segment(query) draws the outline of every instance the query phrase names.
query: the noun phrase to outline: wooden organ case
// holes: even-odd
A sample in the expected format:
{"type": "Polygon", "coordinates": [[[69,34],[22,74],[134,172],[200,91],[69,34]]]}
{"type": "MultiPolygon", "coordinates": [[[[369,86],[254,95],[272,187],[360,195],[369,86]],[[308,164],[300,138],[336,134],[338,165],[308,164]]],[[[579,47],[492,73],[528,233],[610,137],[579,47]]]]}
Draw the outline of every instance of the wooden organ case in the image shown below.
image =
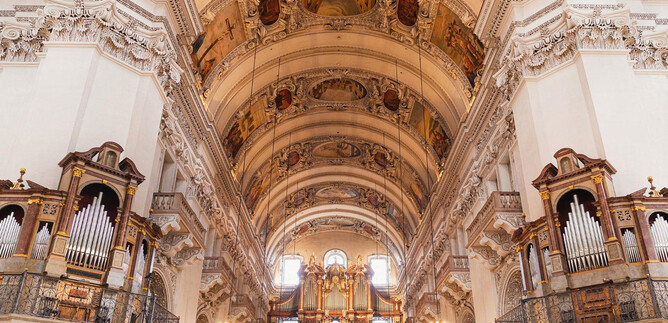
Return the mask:
{"type": "Polygon", "coordinates": [[[274,323],[283,318],[298,318],[299,322],[311,323],[320,322],[327,323],[335,321],[342,322],[371,322],[374,316],[390,319],[394,322],[402,322],[401,301],[394,300],[378,291],[371,283],[371,279],[373,272],[368,264],[362,264],[359,258],[357,263],[345,268],[338,264],[331,265],[325,269],[316,263],[312,256],[308,264],[303,265],[300,274],[300,282],[294,291],[278,300],[271,301],[268,316],[269,322],[274,323]]]}

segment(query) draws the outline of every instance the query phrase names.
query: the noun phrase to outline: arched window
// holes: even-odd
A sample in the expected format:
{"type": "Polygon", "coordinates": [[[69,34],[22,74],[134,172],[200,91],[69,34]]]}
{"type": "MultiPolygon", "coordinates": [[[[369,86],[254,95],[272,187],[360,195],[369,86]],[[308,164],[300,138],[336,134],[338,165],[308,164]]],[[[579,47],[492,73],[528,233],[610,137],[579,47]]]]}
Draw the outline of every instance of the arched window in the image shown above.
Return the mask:
{"type": "Polygon", "coordinates": [[[339,249],[332,249],[325,254],[324,259],[324,263],[326,267],[335,264],[341,265],[343,268],[347,267],[347,257],[345,253],[341,250],[339,249]]]}
{"type": "Polygon", "coordinates": [[[302,261],[302,257],[298,255],[286,255],[281,258],[281,263],[279,281],[280,286],[294,286],[299,284],[299,271],[301,267],[302,261]]]}
{"type": "Polygon", "coordinates": [[[375,286],[390,286],[390,271],[389,260],[386,255],[373,255],[369,257],[369,262],[370,266],[373,271],[372,284],[375,286]]]}

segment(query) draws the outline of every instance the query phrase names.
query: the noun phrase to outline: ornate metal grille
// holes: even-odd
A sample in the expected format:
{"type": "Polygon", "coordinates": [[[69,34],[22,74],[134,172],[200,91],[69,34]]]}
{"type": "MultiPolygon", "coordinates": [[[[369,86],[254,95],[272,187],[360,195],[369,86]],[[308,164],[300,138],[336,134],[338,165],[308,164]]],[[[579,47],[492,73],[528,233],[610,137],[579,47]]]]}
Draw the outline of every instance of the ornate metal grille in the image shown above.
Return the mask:
{"type": "Polygon", "coordinates": [[[155,297],[118,290],[105,288],[96,285],[50,277],[41,275],[24,273],[25,274],[8,274],[0,275],[0,314],[14,313],[37,317],[66,321],[100,323],[153,322],[178,322],[178,318],[159,305],[155,304],[155,297]]]}
{"type": "Polygon", "coordinates": [[[668,318],[668,280],[643,279],[619,283],[613,283],[589,287],[576,290],[539,297],[523,299],[520,305],[512,309],[500,317],[496,319],[496,323],[565,323],[588,322],[603,322],[614,323],[631,322],[661,318],[668,318]]]}

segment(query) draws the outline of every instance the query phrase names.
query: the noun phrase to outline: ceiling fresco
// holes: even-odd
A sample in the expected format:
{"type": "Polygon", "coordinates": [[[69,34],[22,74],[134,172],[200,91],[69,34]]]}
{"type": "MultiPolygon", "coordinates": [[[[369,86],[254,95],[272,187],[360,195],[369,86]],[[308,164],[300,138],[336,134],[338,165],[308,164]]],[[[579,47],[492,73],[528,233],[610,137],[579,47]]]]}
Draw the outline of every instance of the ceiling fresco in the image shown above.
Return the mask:
{"type": "Polygon", "coordinates": [[[375,4],[375,0],[302,0],[303,7],[312,12],[320,15],[337,17],[358,15],[366,12],[373,8],[375,4]]]}
{"type": "MultiPolygon", "coordinates": [[[[325,232],[335,231],[352,232],[362,235],[378,242],[389,254],[393,255],[398,263],[401,263],[401,255],[404,254],[404,243],[410,243],[406,241],[400,242],[396,242],[388,238],[387,234],[378,228],[372,223],[348,217],[340,216],[342,217],[336,217],[320,218],[308,221],[295,227],[281,228],[281,230],[286,230],[286,233],[281,240],[276,240],[269,248],[274,257],[283,253],[283,248],[287,248],[292,242],[297,241],[310,235],[325,232]]],[[[275,261],[275,258],[271,260],[275,261]]]]}
{"type": "MultiPolygon", "coordinates": [[[[400,159],[397,155],[381,145],[364,141],[356,138],[338,137],[323,137],[319,138],[313,138],[306,142],[293,144],[275,154],[276,166],[271,172],[272,176],[270,180],[270,161],[266,161],[255,174],[251,177],[249,186],[245,193],[246,203],[250,210],[254,210],[259,200],[267,194],[269,183],[276,184],[297,173],[320,167],[325,167],[335,165],[344,165],[369,170],[404,188],[408,197],[421,209],[426,205],[426,187],[412,167],[400,159]],[[334,150],[324,155],[315,155],[314,151],[322,153],[322,146],[333,147],[344,147],[341,151],[334,150]]],[[[336,192],[330,190],[329,195],[344,194],[342,191],[336,192]]]]}
{"type": "Polygon", "coordinates": [[[470,83],[473,85],[478,72],[482,66],[484,55],[483,45],[478,38],[473,32],[471,28],[467,27],[457,15],[442,3],[438,5],[438,10],[434,22],[434,26],[431,38],[431,42],[437,46],[453,59],[460,69],[464,71],[470,83]]]}
{"type": "Polygon", "coordinates": [[[319,70],[283,79],[277,86],[260,89],[257,93],[253,105],[249,107],[248,102],[244,103],[235,116],[221,132],[227,134],[222,139],[232,165],[238,165],[242,145],[252,145],[255,137],[268,130],[267,122],[274,117],[273,107],[279,106],[276,116],[279,123],[304,114],[323,110],[354,111],[375,115],[393,123],[400,117],[402,129],[410,132],[417,138],[424,138],[424,129],[426,123],[428,141],[432,150],[433,156],[439,164],[447,157],[451,142],[442,117],[431,106],[426,114],[424,104],[420,103],[421,97],[417,92],[386,78],[375,77],[367,72],[348,70],[319,70]],[[275,97],[272,93],[279,93],[275,97]]]}
{"type": "Polygon", "coordinates": [[[202,34],[198,35],[192,46],[191,57],[195,68],[200,74],[202,78],[206,78],[212,68],[221,62],[232,50],[246,41],[245,25],[242,19],[238,3],[236,1],[232,1],[224,8],[218,12],[210,23],[206,25],[202,34]]]}
{"type": "Polygon", "coordinates": [[[321,184],[301,189],[289,195],[286,201],[279,206],[272,212],[272,216],[269,224],[269,231],[272,232],[280,228],[286,214],[289,216],[315,206],[336,204],[356,206],[369,210],[379,215],[378,221],[383,222],[387,220],[398,232],[401,232],[406,241],[410,241],[412,237],[415,225],[412,225],[407,215],[401,213],[400,208],[387,200],[382,188],[377,190],[353,184],[341,183],[333,183],[331,184],[321,184]]]}

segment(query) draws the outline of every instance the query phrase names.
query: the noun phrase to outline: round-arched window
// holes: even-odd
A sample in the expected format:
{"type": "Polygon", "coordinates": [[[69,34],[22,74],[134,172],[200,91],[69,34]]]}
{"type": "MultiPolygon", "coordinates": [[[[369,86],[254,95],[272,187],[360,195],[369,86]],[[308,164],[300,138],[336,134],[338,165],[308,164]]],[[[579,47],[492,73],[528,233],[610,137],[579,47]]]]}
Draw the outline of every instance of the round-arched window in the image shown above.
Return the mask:
{"type": "Polygon", "coordinates": [[[341,250],[339,249],[332,249],[325,254],[324,259],[324,263],[326,267],[336,264],[343,266],[341,267],[346,267],[347,265],[347,257],[345,253],[341,250]]]}

